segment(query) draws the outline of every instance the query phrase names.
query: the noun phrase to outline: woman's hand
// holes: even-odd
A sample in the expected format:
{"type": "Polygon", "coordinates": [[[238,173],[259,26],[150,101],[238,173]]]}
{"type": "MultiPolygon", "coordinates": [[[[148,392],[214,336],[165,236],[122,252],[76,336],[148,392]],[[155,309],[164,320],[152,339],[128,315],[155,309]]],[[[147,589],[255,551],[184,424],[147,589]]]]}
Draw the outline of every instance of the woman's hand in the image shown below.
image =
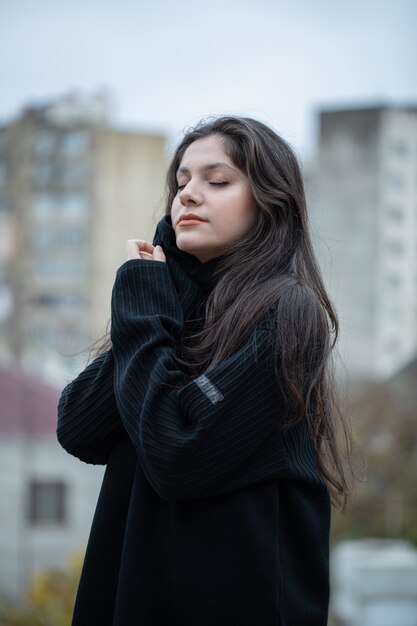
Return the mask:
{"type": "Polygon", "coordinates": [[[146,260],[155,260],[157,261],[166,262],[166,258],[161,246],[155,246],[143,240],[132,239],[127,241],[126,247],[127,255],[127,260],[135,259],[146,260]]]}

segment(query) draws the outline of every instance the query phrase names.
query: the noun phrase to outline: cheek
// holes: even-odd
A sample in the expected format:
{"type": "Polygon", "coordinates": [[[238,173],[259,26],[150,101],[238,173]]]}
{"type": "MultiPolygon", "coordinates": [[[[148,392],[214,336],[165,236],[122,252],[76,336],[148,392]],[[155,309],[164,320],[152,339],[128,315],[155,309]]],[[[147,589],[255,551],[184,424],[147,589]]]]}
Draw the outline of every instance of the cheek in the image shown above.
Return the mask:
{"type": "Polygon", "coordinates": [[[170,212],[172,224],[174,226],[175,222],[176,223],[179,211],[179,203],[177,199],[178,198],[175,198],[171,206],[171,210],[170,212]]]}
{"type": "Polygon", "coordinates": [[[257,221],[257,213],[254,211],[240,211],[229,211],[227,218],[224,219],[217,223],[218,228],[216,230],[218,237],[227,242],[232,242],[240,239],[246,236],[254,227],[257,221]]]}
{"type": "Polygon", "coordinates": [[[259,211],[258,209],[250,198],[250,201],[240,206],[238,211],[236,211],[234,217],[233,222],[235,226],[239,232],[240,236],[246,235],[256,224],[258,219],[259,211]]]}

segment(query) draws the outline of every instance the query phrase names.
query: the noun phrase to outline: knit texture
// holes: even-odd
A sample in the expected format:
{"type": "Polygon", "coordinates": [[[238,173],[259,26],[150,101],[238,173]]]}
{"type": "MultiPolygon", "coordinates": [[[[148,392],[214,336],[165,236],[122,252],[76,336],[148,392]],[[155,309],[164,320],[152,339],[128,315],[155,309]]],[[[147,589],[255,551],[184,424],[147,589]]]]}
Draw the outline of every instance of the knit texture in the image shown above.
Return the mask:
{"type": "Polygon", "coordinates": [[[168,263],[133,259],[120,266],[112,293],[111,350],[98,357],[63,391],[58,410],[58,439],[66,450],[88,463],[108,463],[94,519],[74,613],[74,626],[187,625],[217,626],[269,624],[319,626],[327,624],[328,584],[328,543],[330,512],[328,491],[318,471],[314,447],[304,422],[286,430],[288,415],[275,376],[272,325],[260,325],[231,358],[194,379],[181,370],[175,359],[175,346],[187,330],[187,325],[201,315],[216,273],[216,261],[203,264],[177,249],[169,218],[162,219],[154,241],[163,245],[168,263]]]}

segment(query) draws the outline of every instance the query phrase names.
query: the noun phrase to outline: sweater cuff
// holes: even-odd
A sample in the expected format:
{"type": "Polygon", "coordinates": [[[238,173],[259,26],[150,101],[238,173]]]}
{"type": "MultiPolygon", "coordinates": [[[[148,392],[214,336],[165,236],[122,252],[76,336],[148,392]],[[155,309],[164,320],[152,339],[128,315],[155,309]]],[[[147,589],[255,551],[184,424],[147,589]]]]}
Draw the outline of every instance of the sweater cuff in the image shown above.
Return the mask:
{"type": "Polygon", "coordinates": [[[141,316],[165,316],[177,318],[182,317],[182,313],[177,294],[173,285],[166,262],[131,259],[123,264],[117,271],[112,297],[112,306],[126,315],[134,317],[141,316]]]}

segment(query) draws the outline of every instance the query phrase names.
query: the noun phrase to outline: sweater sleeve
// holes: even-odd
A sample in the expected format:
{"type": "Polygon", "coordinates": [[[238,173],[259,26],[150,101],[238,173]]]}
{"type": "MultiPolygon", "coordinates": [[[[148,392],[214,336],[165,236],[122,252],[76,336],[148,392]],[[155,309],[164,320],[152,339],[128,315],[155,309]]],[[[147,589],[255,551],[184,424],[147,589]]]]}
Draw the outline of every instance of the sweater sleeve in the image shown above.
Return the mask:
{"type": "MultiPolygon", "coordinates": [[[[157,493],[166,500],[177,500],[216,495],[225,491],[228,484],[239,487],[237,476],[246,463],[253,464],[253,458],[286,416],[279,395],[273,365],[270,330],[257,329],[236,353],[208,372],[192,380],[177,366],[173,349],[181,336],[183,321],[182,311],[165,262],[130,260],[119,268],[112,294],[112,324],[111,333],[115,363],[114,385],[117,406],[127,432],[137,452],[145,474],[157,493]]],[[[276,452],[284,468],[286,461],[282,450],[276,452]]]]}
{"type": "Polygon", "coordinates": [[[99,356],[76,378],[64,388],[59,401],[58,411],[57,437],[59,442],[67,451],[85,462],[95,464],[105,464],[115,442],[122,434],[126,432],[118,412],[114,396],[113,377],[114,360],[112,351],[110,350],[99,356]]]}

